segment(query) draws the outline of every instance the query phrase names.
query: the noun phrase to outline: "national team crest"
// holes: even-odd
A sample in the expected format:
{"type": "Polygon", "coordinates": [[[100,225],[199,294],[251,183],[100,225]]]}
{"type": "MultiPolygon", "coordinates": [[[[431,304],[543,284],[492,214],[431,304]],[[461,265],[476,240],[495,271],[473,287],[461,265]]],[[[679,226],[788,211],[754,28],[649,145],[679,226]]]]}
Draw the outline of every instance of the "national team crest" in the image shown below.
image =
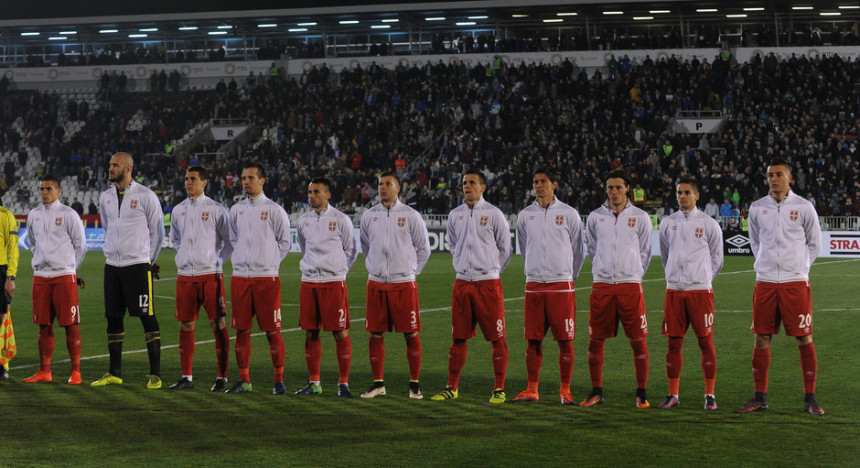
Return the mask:
{"type": "Polygon", "coordinates": [[[629,217],[627,221],[627,223],[628,227],[633,228],[636,226],[636,218],[632,217],[629,217]]]}
{"type": "Polygon", "coordinates": [[[404,217],[398,217],[397,221],[397,225],[399,228],[403,228],[406,224],[406,218],[404,217]]]}
{"type": "Polygon", "coordinates": [[[203,211],[201,214],[201,219],[203,222],[207,222],[210,218],[210,212],[206,211],[203,211]]]}
{"type": "Polygon", "coordinates": [[[138,205],[138,200],[136,199],[131,199],[130,202],[129,207],[130,205],[130,209],[136,209],[138,205]]]}
{"type": "Polygon", "coordinates": [[[267,210],[263,211],[261,211],[260,216],[261,221],[267,221],[269,216],[269,211],[267,210]]]}
{"type": "Polygon", "coordinates": [[[560,226],[563,225],[565,217],[563,216],[565,215],[556,215],[555,220],[555,224],[560,226]]]}
{"type": "Polygon", "coordinates": [[[791,221],[797,221],[799,217],[799,210],[791,210],[789,216],[791,221]]]}
{"type": "Polygon", "coordinates": [[[331,231],[335,231],[337,228],[337,221],[330,221],[328,225],[328,229],[331,231]]]}
{"type": "Polygon", "coordinates": [[[479,222],[481,226],[486,226],[488,223],[488,216],[481,216],[479,222]]]}
{"type": "Polygon", "coordinates": [[[61,217],[56,217],[55,220],[55,225],[58,226],[62,226],[63,222],[63,218],[61,217]]]}
{"type": "Polygon", "coordinates": [[[696,227],[695,230],[695,237],[699,239],[701,239],[703,236],[704,232],[704,228],[700,227],[696,227]]]}

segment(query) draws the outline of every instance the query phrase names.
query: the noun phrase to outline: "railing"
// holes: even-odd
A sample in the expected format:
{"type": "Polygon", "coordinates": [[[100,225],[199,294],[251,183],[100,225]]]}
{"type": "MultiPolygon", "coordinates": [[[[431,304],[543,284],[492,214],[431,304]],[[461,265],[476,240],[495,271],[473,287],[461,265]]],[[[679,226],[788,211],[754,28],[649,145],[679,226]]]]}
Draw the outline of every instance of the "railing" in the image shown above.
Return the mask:
{"type": "Polygon", "coordinates": [[[724,115],[721,110],[679,110],[676,114],[676,118],[720,118],[724,115]]]}
{"type": "Polygon", "coordinates": [[[217,118],[210,120],[210,125],[215,126],[227,126],[250,125],[250,118],[217,118]]]}

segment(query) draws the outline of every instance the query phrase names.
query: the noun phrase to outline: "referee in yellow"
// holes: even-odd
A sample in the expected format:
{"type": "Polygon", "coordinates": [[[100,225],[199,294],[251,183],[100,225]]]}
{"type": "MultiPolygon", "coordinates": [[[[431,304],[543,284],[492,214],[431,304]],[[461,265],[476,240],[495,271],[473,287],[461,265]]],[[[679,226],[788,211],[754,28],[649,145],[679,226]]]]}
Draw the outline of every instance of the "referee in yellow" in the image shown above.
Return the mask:
{"type": "MultiPolygon", "coordinates": [[[[0,294],[0,324],[6,318],[15,289],[15,280],[19,261],[18,238],[18,223],[13,213],[4,207],[0,206],[0,280],[4,285],[4,294],[0,294]]],[[[7,380],[9,376],[8,371],[4,366],[0,366],[0,380],[7,380]]]]}

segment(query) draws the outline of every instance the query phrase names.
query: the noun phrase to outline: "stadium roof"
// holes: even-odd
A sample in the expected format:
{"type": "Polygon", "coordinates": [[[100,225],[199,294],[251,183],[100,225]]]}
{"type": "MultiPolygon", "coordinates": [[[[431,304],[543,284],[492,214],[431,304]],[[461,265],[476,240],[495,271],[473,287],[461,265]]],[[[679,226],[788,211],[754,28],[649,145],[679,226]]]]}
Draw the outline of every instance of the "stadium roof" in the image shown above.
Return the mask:
{"type": "Polygon", "coordinates": [[[23,1],[7,2],[0,20],[0,44],[29,44],[46,43],[48,38],[67,33],[80,42],[97,41],[128,40],[132,33],[149,30],[147,41],[183,39],[216,34],[230,37],[341,34],[364,34],[370,31],[379,32],[484,30],[511,31],[553,27],[563,28],[602,25],[621,28],[625,25],[675,27],[681,22],[731,22],[773,25],[775,21],[803,26],[811,22],[860,21],[860,0],[741,0],[734,2],[715,0],[678,1],[610,0],[597,3],[592,0],[556,0],[430,1],[378,0],[365,4],[341,0],[243,0],[151,0],[139,2],[92,0],[66,1],[23,1]]]}

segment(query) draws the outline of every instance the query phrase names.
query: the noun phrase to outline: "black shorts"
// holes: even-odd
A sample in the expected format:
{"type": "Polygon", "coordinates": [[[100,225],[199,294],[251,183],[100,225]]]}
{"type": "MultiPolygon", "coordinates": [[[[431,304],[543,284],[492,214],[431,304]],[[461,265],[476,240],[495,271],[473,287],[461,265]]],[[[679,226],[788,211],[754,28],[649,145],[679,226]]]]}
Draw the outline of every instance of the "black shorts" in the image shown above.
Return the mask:
{"type": "Polygon", "coordinates": [[[0,288],[4,289],[0,295],[0,314],[4,314],[8,312],[10,305],[12,301],[12,298],[5,289],[5,285],[7,278],[8,265],[0,265],[0,288]]]}
{"type": "Polygon", "coordinates": [[[120,267],[105,265],[104,280],[105,317],[123,317],[127,308],[130,316],[155,315],[152,300],[152,287],[151,268],[149,263],[120,267]]]}

